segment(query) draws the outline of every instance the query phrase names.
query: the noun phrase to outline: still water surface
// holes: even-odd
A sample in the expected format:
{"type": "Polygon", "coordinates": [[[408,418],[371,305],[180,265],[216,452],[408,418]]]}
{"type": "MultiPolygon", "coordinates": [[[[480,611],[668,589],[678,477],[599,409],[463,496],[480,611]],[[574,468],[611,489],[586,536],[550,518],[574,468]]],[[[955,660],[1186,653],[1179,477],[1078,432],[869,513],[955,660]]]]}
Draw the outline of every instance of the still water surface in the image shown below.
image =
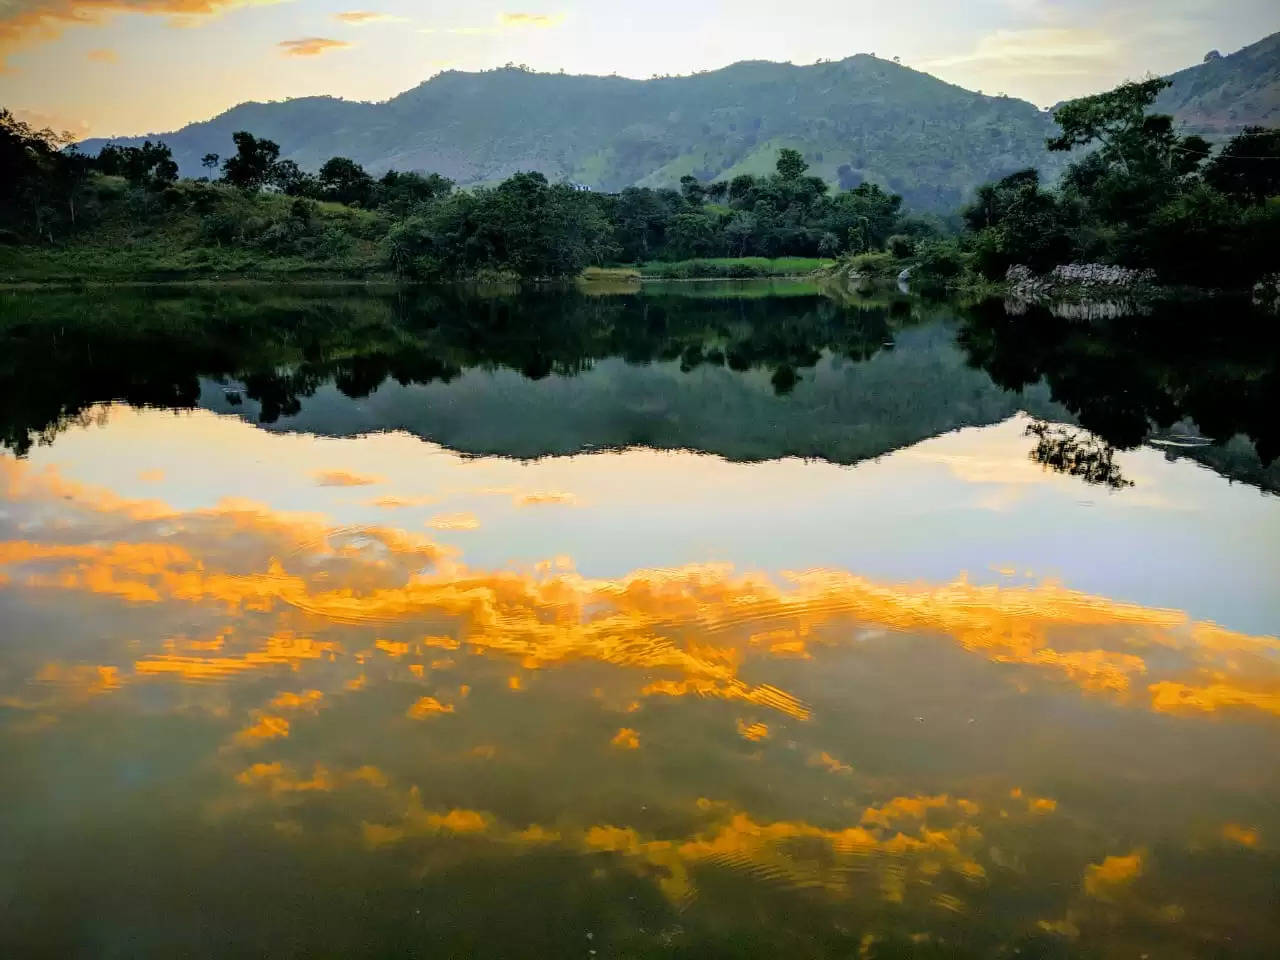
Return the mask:
{"type": "Polygon", "coordinates": [[[892,298],[839,304],[801,285],[774,284],[516,295],[238,290],[4,294],[0,476],[0,781],[0,950],[12,956],[1274,956],[1280,944],[1280,527],[1276,325],[1227,303],[1088,320],[998,304],[969,309],[892,298]]]}

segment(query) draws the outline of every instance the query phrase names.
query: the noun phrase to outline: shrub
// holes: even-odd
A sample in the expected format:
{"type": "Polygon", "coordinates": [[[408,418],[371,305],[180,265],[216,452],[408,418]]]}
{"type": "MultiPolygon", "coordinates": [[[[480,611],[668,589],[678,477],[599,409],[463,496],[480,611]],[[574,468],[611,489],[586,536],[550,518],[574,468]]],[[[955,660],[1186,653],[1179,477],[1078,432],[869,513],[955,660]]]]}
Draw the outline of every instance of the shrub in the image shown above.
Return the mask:
{"type": "Polygon", "coordinates": [[[856,271],[866,277],[874,279],[889,279],[894,277],[900,272],[900,268],[893,254],[885,252],[869,252],[850,257],[847,262],[849,268],[856,271]]]}
{"type": "Polygon", "coordinates": [[[916,264],[912,271],[912,281],[923,289],[941,289],[957,281],[966,270],[967,258],[956,240],[948,238],[922,241],[917,248],[916,264]]]}
{"type": "Polygon", "coordinates": [[[886,245],[888,252],[895,258],[899,260],[909,259],[914,253],[916,246],[915,239],[904,234],[897,234],[888,238],[886,245]]]}

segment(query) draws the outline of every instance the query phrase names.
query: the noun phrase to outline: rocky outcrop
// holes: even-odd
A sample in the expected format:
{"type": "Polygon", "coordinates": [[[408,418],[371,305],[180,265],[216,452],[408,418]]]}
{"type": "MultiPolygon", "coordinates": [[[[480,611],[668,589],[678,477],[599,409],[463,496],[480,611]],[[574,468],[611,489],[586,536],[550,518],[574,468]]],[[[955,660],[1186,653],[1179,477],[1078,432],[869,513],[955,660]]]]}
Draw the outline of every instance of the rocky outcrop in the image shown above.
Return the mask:
{"type": "Polygon", "coordinates": [[[1136,270],[1114,265],[1098,264],[1068,264],[1058,266],[1045,275],[1036,275],[1026,265],[1012,265],[1005,276],[1009,296],[1016,299],[1035,300],[1067,295],[1087,297],[1096,293],[1114,293],[1120,291],[1132,291],[1155,286],[1158,280],[1153,270],[1136,270]]]}
{"type": "Polygon", "coordinates": [[[1264,276],[1252,289],[1252,300],[1254,305],[1273,312],[1280,313],[1280,273],[1264,276]]]}

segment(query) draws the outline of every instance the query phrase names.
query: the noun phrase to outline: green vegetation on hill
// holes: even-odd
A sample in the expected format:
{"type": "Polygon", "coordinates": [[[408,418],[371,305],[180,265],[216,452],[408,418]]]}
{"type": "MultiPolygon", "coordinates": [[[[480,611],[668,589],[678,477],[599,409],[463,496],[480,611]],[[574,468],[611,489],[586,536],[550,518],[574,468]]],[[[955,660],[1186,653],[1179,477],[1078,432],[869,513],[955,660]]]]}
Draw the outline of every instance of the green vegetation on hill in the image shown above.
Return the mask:
{"type": "Polygon", "coordinates": [[[1004,280],[1010,267],[1022,265],[1039,274],[1066,263],[1104,263],[1150,272],[1164,284],[1247,288],[1280,266],[1280,130],[1249,127],[1216,152],[1201,136],[1178,134],[1172,117],[1150,111],[1169,81],[1154,79],[1122,85],[1113,91],[1064,104],[1054,114],[1061,132],[1047,143],[1051,151],[1063,152],[1094,148],[1071,163],[1058,186],[1046,189],[1034,167],[979,188],[976,201],[963,212],[965,231],[961,238],[922,244],[914,276],[921,284],[939,286],[1004,280]]]}
{"type": "Polygon", "coordinates": [[[333,276],[447,281],[467,279],[562,279],[611,262],[689,261],[665,268],[645,267],[650,275],[733,278],[813,271],[819,258],[880,248],[895,230],[929,234],[931,223],[900,216],[901,199],[866,183],[831,197],[826,182],[806,174],[807,164],[796,150],[780,150],[771,177],[739,176],[729,183],[704,184],[686,175],[679,191],[630,188],[617,195],[596,194],[549,182],[541,173],[518,173],[495,186],[459,191],[446,178],[393,171],[376,180],[351,158],[331,157],[314,177],[280,156],[278,144],[245,131],[233,134],[234,152],[224,159],[210,152],[201,164],[220,179],[181,180],[167,144],[148,141],[139,147],[105,146],[95,158],[60,150],[56,138],[0,112],[0,221],[10,248],[0,255],[0,276],[13,280],[148,279],[333,276]],[[764,260],[779,257],[802,258],[780,265],[764,260]]]}
{"type": "Polygon", "coordinates": [[[1172,115],[1186,131],[1212,137],[1218,137],[1238,133],[1248,126],[1280,127],[1280,32],[1227,56],[1218,55],[1215,51],[1206,56],[1204,63],[1170,75],[1171,86],[1160,94],[1153,107],[1157,112],[1172,115]]]}
{"type": "MultiPolygon", "coordinates": [[[[796,148],[828,185],[847,188],[869,181],[902,196],[912,209],[938,212],[954,210],[977,184],[1034,163],[1051,125],[1046,114],[1025,101],[974,93],[887,60],[863,55],[806,66],[751,61],[696,75],[647,80],[534,73],[517,67],[478,73],[448,71],[382,104],[366,104],[321,97],[242,105],[208,121],[163,134],[184,176],[199,176],[203,156],[224,151],[234,132],[247,129],[283,145],[283,157],[314,173],[333,154],[347,155],[377,175],[388,169],[435,171],[465,186],[496,183],[522,171],[542,171],[549,180],[583,182],[598,191],[615,192],[629,186],[674,187],[685,174],[707,181],[748,173],[767,175],[780,148],[796,148]]],[[[96,153],[106,141],[82,144],[85,153],[96,153]]],[[[116,141],[137,147],[142,138],[116,141]]]]}
{"type": "MultiPolygon", "coordinates": [[[[282,144],[284,158],[313,173],[334,154],[348,156],[378,176],[388,169],[435,171],[465,186],[497,183],[521,171],[542,171],[550,181],[569,180],[609,193],[628,187],[674,188],[683,176],[725,181],[744,173],[767,175],[780,148],[798,149],[815,175],[845,190],[866,181],[900,195],[913,210],[943,213],[956,210],[979,184],[1034,165],[1048,183],[1065,167],[1065,157],[1043,153],[1042,140],[1053,133],[1050,116],[1022,100],[971,92],[888,60],[860,54],[840,61],[803,66],[755,61],[690,76],[650,79],[542,74],[514,67],[479,73],[446,72],[384,103],[373,104],[322,97],[242,104],[214,118],[163,135],[183,176],[198,177],[205,154],[223,152],[235,131],[248,130],[282,144]]],[[[1216,135],[1239,132],[1246,125],[1276,126],[1280,104],[1280,37],[1279,33],[1238,52],[1176,73],[1156,108],[1193,132],[1216,135]]],[[[91,140],[81,148],[95,154],[107,141],[91,140]]],[[[143,137],[116,141],[138,147],[143,137]]]]}
{"type": "Polygon", "coordinates": [[[205,154],[200,166],[216,179],[182,180],[168,144],[146,140],[139,146],[105,145],[95,158],[63,149],[50,131],[36,131],[0,110],[0,239],[13,248],[0,255],[0,277],[31,280],[300,276],[391,277],[431,281],[486,279],[543,280],[577,277],[586,267],[630,262],[651,276],[739,278],[793,271],[765,261],[796,257],[794,273],[817,267],[816,259],[845,258],[848,277],[860,283],[893,278],[908,263],[923,287],[996,283],[1016,264],[1041,274],[1065,263],[1101,263],[1152,271],[1164,282],[1212,287],[1248,287],[1276,269],[1280,226],[1280,132],[1250,126],[1223,147],[1177,131],[1173,118],[1150,111],[1170,82],[1154,78],[1059,106],[1047,156],[1074,156],[1058,186],[1046,190],[1036,167],[1014,172],[977,189],[975,202],[962,211],[963,236],[946,238],[943,220],[904,214],[902,198],[867,182],[833,193],[798,149],[781,147],[769,175],[739,174],[726,181],[681,175],[678,190],[631,186],[616,194],[595,193],[524,171],[494,185],[458,190],[447,177],[389,170],[377,180],[351,157],[329,157],[313,175],[286,157],[275,141],[235,130],[230,155],[205,154]]]}

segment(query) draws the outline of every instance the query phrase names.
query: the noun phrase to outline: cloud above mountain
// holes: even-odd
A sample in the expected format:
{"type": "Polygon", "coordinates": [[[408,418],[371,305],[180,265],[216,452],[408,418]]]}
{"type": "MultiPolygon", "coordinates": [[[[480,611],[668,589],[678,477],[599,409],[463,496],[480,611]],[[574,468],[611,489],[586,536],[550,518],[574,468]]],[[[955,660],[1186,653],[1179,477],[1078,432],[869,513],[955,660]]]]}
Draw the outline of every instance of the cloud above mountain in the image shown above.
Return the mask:
{"type": "Polygon", "coordinates": [[[4,69],[7,57],[13,52],[26,46],[57,38],[67,26],[100,23],[116,15],[134,13],[168,16],[183,25],[190,25],[234,8],[275,4],[285,0],[3,0],[0,4],[0,70],[4,69]]]}
{"type": "Polygon", "coordinates": [[[316,56],[352,46],[348,42],[322,37],[307,37],[277,42],[278,46],[286,56],[307,57],[316,56]]]}

